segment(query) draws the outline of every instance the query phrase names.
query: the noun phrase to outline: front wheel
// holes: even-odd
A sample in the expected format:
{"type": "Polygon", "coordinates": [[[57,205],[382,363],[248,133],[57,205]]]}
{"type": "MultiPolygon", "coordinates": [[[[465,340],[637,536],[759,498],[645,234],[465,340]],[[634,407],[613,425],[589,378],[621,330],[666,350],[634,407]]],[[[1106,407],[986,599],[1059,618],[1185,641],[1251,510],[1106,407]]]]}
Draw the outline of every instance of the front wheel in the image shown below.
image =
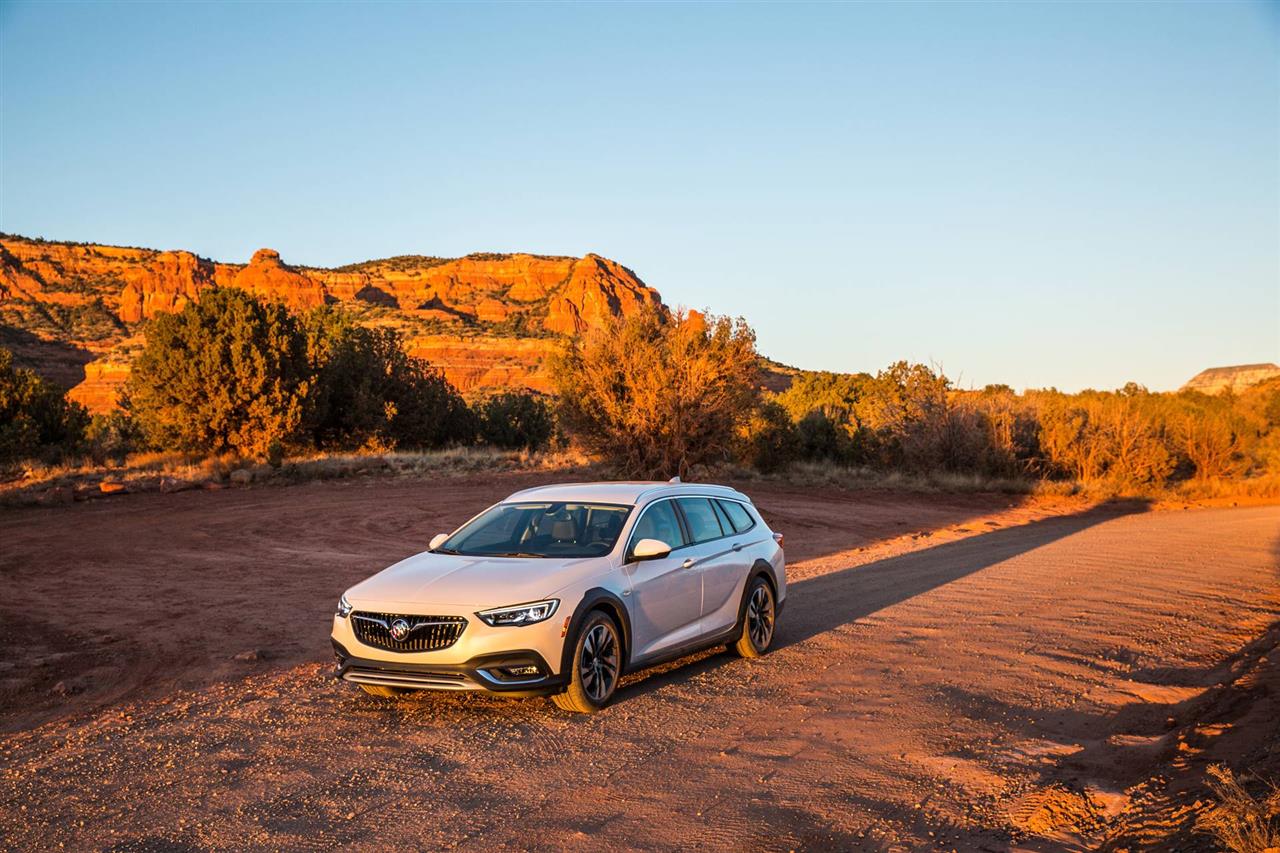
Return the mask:
{"type": "Polygon", "coordinates": [[[621,646],[617,627],[612,619],[600,611],[594,611],[588,617],[576,636],[568,687],[565,692],[552,696],[554,703],[563,710],[579,713],[593,713],[601,709],[613,695],[621,672],[621,646]]]}
{"type": "Polygon", "coordinates": [[[741,635],[732,647],[735,652],[745,658],[759,657],[767,652],[772,643],[776,621],[776,605],[772,588],[764,576],[756,576],[748,586],[741,635]]]}

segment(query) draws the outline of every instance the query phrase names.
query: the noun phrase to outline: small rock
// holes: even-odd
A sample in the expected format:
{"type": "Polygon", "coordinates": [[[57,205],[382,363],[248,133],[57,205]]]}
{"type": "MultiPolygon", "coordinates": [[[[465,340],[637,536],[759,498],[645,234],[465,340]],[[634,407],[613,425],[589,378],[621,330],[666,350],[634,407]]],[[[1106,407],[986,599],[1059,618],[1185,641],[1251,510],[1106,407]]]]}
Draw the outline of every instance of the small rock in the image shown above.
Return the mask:
{"type": "Polygon", "coordinates": [[[253,482],[254,476],[253,472],[247,469],[237,469],[230,473],[229,478],[232,484],[241,485],[247,485],[253,482]]]}
{"type": "Polygon", "coordinates": [[[237,661],[246,662],[255,662],[261,660],[266,656],[262,650],[252,649],[236,654],[233,659],[237,661]]]}
{"type": "Polygon", "coordinates": [[[99,489],[102,493],[107,495],[118,494],[127,492],[127,487],[123,482],[105,480],[99,483],[99,489]]]}
{"type": "Polygon", "coordinates": [[[194,482],[181,480],[174,478],[161,478],[159,489],[163,493],[173,493],[192,489],[196,488],[198,484],[194,482]]]}
{"type": "Polygon", "coordinates": [[[213,481],[206,481],[201,484],[201,488],[211,491],[220,490],[225,487],[221,483],[213,481]]]}

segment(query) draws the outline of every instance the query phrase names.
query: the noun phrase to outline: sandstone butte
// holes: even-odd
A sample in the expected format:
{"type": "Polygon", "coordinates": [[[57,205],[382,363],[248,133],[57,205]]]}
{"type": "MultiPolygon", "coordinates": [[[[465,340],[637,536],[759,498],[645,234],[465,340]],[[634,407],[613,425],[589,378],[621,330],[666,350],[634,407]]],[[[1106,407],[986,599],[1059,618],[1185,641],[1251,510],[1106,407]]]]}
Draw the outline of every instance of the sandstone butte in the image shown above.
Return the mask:
{"type": "Polygon", "coordinates": [[[1226,392],[1239,393],[1257,384],[1280,376],[1280,367],[1273,363],[1251,364],[1209,368],[1199,373],[1182,386],[1182,391],[1193,390],[1212,395],[1226,392]]]}
{"type": "Polygon", "coordinates": [[[366,324],[392,326],[402,333],[409,353],[427,359],[463,392],[511,388],[550,390],[544,362],[568,335],[576,335],[648,305],[662,306],[660,295],[623,265],[590,253],[582,258],[513,254],[477,254],[455,259],[405,255],[329,269],[288,265],[274,249],[260,249],[247,264],[219,263],[188,252],[53,242],[0,234],[0,344],[15,351],[15,361],[71,388],[70,396],[97,413],[113,408],[131,361],[145,341],[145,321],[161,313],[177,311],[213,286],[235,287],[301,310],[329,302],[343,303],[366,324]]]}

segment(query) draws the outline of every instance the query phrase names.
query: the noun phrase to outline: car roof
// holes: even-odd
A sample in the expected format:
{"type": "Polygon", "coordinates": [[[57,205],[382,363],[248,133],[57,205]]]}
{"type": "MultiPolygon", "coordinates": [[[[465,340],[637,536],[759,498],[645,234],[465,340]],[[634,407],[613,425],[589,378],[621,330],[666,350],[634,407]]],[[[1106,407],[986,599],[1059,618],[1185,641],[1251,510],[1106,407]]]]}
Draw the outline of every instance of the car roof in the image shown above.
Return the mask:
{"type": "Polygon", "coordinates": [[[656,481],[601,481],[599,482],[555,484],[531,488],[517,492],[508,497],[506,501],[565,501],[590,502],[635,505],[663,496],[713,496],[734,498],[750,503],[750,498],[737,490],[722,485],[656,481]]]}

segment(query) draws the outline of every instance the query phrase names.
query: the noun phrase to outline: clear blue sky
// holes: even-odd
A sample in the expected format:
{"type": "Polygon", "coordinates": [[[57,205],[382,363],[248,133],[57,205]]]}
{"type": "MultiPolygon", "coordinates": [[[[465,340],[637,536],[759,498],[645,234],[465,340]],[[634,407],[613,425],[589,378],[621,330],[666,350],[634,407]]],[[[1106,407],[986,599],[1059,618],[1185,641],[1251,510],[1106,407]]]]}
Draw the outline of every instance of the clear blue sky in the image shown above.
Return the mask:
{"type": "Polygon", "coordinates": [[[475,250],[604,255],[630,265],[671,303],[743,315],[755,326],[763,353],[806,369],[875,370],[896,359],[934,360],[962,384],[1111,388],[1130,380],[1167,390],[1207,365],[1280,360],[1280,6],[1262,3],[776,5],[28,4],[0,1],[0,230],[50,238],[187,249],[221,260],[241,261],[268,245],[296,264],[331,265],[402,253],[461,255],[475,250]]]}

